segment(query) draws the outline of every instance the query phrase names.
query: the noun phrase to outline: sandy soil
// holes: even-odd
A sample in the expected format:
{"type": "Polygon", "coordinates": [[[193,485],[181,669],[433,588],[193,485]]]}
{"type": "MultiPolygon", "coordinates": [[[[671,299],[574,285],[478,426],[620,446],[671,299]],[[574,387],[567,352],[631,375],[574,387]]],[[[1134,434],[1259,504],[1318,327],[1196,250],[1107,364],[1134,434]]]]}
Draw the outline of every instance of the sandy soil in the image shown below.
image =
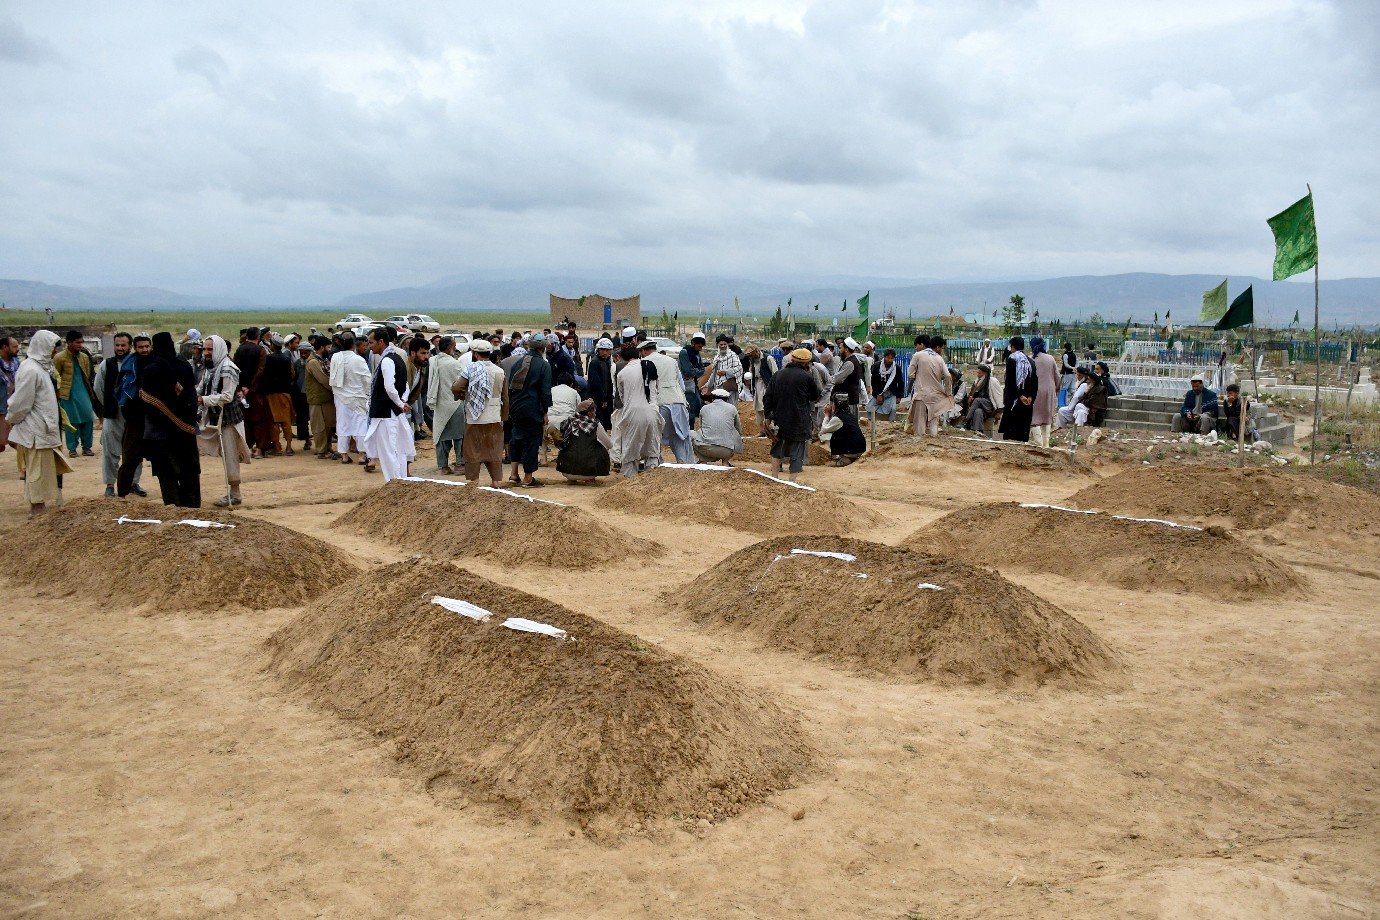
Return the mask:
{"type": "MultiPolygon", "coordinates": [[[[1120,589],[1015,569],[1001,574],[1073,614],[1124,660],[1124,681],[1096,689],[956,687],[867,675],[721,631],[706,630],[649,600],[666,589],[696,592],[698,575],[760,538],[725,527],[594,508],[604,489],[553,485],[541,494],[596,512],[611,526],[668,545],[662,557],[629,559],[620,577],[474,561],[465,568],[637,634],[797,711],[821,771],[720,824],[661,820],[614,844],[586,837],[565,821],[528,819],[436,794],[378,738],[310,701],[267,671],[266,637],[301,614],[300,607],[210,617],[172,609],[117,613],[102,594],[34,599],[32,589],[5,582],[0,628],[0,915],[30,917],[1004,917],[1369,917],[1380,907],[1377,716],[1380,708],[1375,556],[1305,553],[1291,531],[1273,551],[1310,580],[1309,595],[1235,602],[1120,589]]],[[[1059,501],[1089,484],[1089,473],[968,461],[958,456],[910,456],[806,471],[802,481],[846,496],[878,516],[862,537],[893,545],[950,510],[984,500],[1059,501]]],[[[246,471],[246,514],[331,542],[363,566],[406,559],[408,551],[330,526],[379,478],[303,456],[254,463],[246,471]]],[[[0,527],[22,522],[21,493],[8,455],[0,455],[0,527]]],[[[77,459],[69,496],[99,495],[99,459],[77,459]]],[[[847,614],[846,589],[818,601],[847,614]]],[[[214,497],[216,476],[208,468],[203,488],[214,497]]],[[[137,510],[142,502],[111,503],[112,511],[137,510]]]]}

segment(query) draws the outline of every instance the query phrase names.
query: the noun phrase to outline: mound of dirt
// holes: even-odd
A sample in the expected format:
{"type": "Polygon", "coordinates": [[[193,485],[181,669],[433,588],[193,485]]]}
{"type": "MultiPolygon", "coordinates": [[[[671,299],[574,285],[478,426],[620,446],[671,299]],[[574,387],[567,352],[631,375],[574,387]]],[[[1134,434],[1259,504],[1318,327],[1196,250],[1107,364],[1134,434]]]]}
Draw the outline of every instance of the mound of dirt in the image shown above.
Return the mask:
{"type": "Polygon", "coordinates": [[[1292,569],[1245,544],[1218,526],[1200,529],[1045,507],[1023,507],[1016,503],[993,503],[954,512],[909,536],[903,545],[919,548],[942,544],[964,555],[977,554],[1014,567],[1053,573],[1087,581],[1102,580],[1123,588],[1186,592],[1212,597],[1254,598],[1271,596],[1299,588],[1301,581],[1292,569]]]}
{"type": "Polygon", "coordinates": [[[759,436],[761,432],[753,402],[738,400],[737,405],[741,430],[745,438],[759,436]]]}
{"type": "Polygon", "coordinates": [[[1362,490],[1301,475],[1267,470],[1216,469],[1209,471],[1182,466],[1158,465],[1137,467],[1088,486],[1066,500],[1072,506],[1138,516],[1157,517],[1197,523],[1219,523],[1245,530],[1265,530],[1281,524],[1295,524],[1326,529],[1349,538],[1361,534],[1380,539],[1380,497],[1362,490]]]}
{"type": "Polygon", "coordinates": [[[819,532],[836,526],[841,533],[875,523],[875,514],[834,493],[800,487],[764,476],[745,468],[686,469],[663,466],[617,483],[595,502],[601,508],[636,513],[651,513],[680,520],[723,525],[744,532],[762,534],[819,532]]]}
{"type": "MultiPolygon", "coordinates": [[[[765,437],[751,437],[744,435],[744,452],[734,462],[770,463],[773,459],[770,455],[771,443],[770,439],[765,437]]],[[[807,465],[826,465],[832,462],[833,458],[826,446],[817,442],[809,442],[807,453],[807,465]]]]}
{"type": "Polygon", "coordinates": [[[980,438],[970,432],[947,428],[938,436],[918,437],[908,432],[902,425],[883,422],[879,424],[874,456],[880,458],[932,457],[938,459],[988,463],[1014,470],[1052,471],[1067,475],[1091,475],[1091,471],[1084,461],[1088,458],[1081,454],[1076,462],[1067,451],[1040,447],[1034,444],[1002,441],[980,438]]]}
{"type": "Polygon", "coordinates": [[[394,480],[371,493],[333,524],[419,551],[434,551],[439,547],[458,556],[483,558],[519,566],[557,566],[586,569],[623,560],[660,554],[663,548],[657,543],[632,536],[606,524],[580,508],[557,504],[552,500],[526,500],[523,496],[496,492],[482,486],[394,480]]]}
{"type": "Polygon", "coordinates": [[[269,638],[270,668],[322,703],[393,742],[398,758],[425,776],[432,791],[503,804],[533,816],[563,815],[597,831],[643,816],[726,817],[788,785],[807,768],[812,756],[792,713],[696,664],[584,615],[432,560],[416,559],[380,568],[347,584],[269,638]],[[571,641],[503,627],[507,617],[526,618],[567,631],[571,641]],[[431,602],[437,596],[470,602],[494,614],[480,623],[431,602]]]}
{"type": "Polygon", "coordinates": [[[1116,656],[1094,633],[1066,612],[996,573],[952,560],[862,540],[817,535],[770,539],[738,551],[696,580],[691,598],[667,598],[700,624],[742,629],[767,643],[817,654],[849,665],[900,676],[969,683],[1086,682],[1119,667],[1116,656]],[[796,550],[841,554],[855,558],[813,555],[796,550]]]}
{"type": "Polygon", "coordinates": [[[8,577],[33,584],[42,591],[66,596],[79,594],[103,598],[101,602],[129,608],[150,605],[161,610],[184,611],[239,607],[258,609],[299,606],[316,598],[357,569],[352,561],[332,545],[281,526],[241,515],[208,509],[184,509],[151,504],[130,505],[105,499],[75,499],[62,508],[12,530],[4,537],[6,552],[0,555],[0,570],[8,577]],[[233,524],[233,528],[207,528],[171,523],[187,519],[233,524]],[[121,516],[165,523],[117,523],[121,516]]]}

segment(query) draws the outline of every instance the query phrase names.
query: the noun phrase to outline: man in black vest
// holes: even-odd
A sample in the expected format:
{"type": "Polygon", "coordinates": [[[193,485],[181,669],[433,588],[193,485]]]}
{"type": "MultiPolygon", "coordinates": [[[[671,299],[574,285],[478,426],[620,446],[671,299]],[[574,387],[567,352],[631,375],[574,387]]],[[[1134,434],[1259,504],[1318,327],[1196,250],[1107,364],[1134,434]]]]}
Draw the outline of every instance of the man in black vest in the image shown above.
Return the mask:
{"type": "Polygon", "coordinates": [[[369,409],[369,424],[365,440],[367,455],[379,461],[385,482],[408,475],[408,463],[415,459],[415,442],[412,434],[406,354],[393,343],[395,333],[391,327],[381,326],[370,332],[370,350],[378,359],[371,386],[369,409]]]}
{"type": "MultiPolygon", "coordinates": [[[[128,332],[117,332],[113,338],[113,354],[100,363],[94,376],[93,390],[96,395],[103,420],[101,437],[103,478],[106,497],[115,497],[127,421],[126,408],[131,401],[137,401],[137,388],[135,358],[132,352],[133,340],[128,332]]],[[[143,465],[140,460],[132,471],[130,490],[141,496],[148,494],[138,485],[143,465]]]]}

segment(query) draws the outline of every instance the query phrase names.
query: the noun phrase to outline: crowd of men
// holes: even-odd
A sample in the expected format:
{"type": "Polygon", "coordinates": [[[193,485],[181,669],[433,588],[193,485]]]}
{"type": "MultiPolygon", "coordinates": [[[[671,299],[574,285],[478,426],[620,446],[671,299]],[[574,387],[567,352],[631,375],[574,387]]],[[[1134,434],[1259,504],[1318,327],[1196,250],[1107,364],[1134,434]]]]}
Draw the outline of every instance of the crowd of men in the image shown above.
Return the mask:
{"type": "MultiPolygon", "coordinates": [[[[813,440],[826,442],[836,465],[848,465],[868,450],[860,416],[896,421],[901,401],[911,396],[906,426],[917,435],[935,435],[944,424],[1049,445],[1051,430],[1072,424],[1097,426],[1114,390],[1105,364],[1089,351],[1080,363],[1070,342],[1057,362],[1041,339],[1010,338],[998,380],[990,340],[984,342],[970,382],[947,358],[945,337],[920,335],[904,374],[895,351],[847,337],[739,345],[731,335],[719,334],[711,350],[704,334],[696,332],[673,357],[633,326],[599,337],[586,352],[574,328],[529,332],[477,331],[472,336],[406,334],[384,324],[361,334],[281,334],[269,328],[246,327],[235,344],[191,328],[178,344],[170,334],[114,334],[112,355],[94,360],[79,331],[35,333],[21,364],[13,336],[0,343],[0,416],[16,451],[33,515],[57,502],[72,459],[92,456],[95,420],[101,418],[102,474],[108,496],[144,495],[139,478],[147,460],[166,504],[199,507],[201,458],[214,458],[224,473],[225,493],[214,503],[223,508],[241,504],[241,464],[295,453],[294,438],[318,458],[381,472],[385,481],[408,475],[420,438],[434,438],[438,474],[506,484],[521,487],[541,487],[537,473],[552,447],[558,451],[554,469],[568,481],[587,484],[616,470],[629,478],[659,465],[666,446],[678,463],[729,463],[745,451],[739,404],[750,404],[761,431],[770,437],[773,473],[798,478],[813,440]]],[[[1186,424],[1217,406],[1197,400],[1186,424]]]]}

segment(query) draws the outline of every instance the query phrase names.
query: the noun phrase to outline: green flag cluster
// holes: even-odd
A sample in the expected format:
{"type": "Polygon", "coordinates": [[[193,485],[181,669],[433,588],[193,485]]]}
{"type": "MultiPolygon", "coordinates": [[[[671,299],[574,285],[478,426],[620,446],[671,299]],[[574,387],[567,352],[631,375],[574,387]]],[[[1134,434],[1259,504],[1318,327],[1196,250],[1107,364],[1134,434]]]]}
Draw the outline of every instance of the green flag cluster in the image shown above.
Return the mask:
{"type": "Polygon", "coordinates": [[[861,340],[866,338],[868,333],[868,323],[870,296],[870,291],[857,300],[859,322],[855,325],[854,336],[861,340]]]}
{"type": "Polygon", "coordinates": [[[1310,193],[1275,216],[1268,219],[1268,223],[1274,235],[1276,248],[1273,270],[1273,280],[1282,280],[1316,266],[1318,261],[1318,244],[1312,195],[1310,193]]]}
{"type": "Polygon", "coordinates": [[[1203,294],[1200,321],[1205,323],[1210,322],[1214,323],[1222,318],[1228,309],[1228,297],[1227,280],[1225,279],[1221,284],[1203,294]]]}

